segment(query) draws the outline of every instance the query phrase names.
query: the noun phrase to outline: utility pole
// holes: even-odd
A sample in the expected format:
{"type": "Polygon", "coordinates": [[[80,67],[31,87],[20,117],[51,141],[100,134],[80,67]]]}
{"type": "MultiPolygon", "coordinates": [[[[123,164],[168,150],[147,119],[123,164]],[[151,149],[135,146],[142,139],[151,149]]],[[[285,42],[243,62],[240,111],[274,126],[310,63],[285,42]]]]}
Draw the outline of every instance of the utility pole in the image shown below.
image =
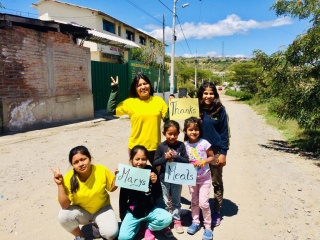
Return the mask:
{"type": "Polygon", "coordinates": [[[175,42],[176,38],[175,34],[176,16],[176,4],[178,0],[174,0],[173,11],[173,16],[172,33],[172,44],[171,61],[171,66],[170,83],[170,92],[171,94],[174,93],[174,70],[175,52],[175,42]]]}
{"type": "MultiPolygon", "coordinates": [[[[174,71],[175,53],[175,44],[176,38],[175,34],[176,16],[176,5],[178,1],[179,0],[174,0],[173,11],[173,16],[172,33],[172,44],[171,61],[171,67],[170,84],[170,92],[171,94],[174,93],[174,71]]],[[[189,6],[189,3],[186,3],[182,5],[182,8],[189,6]]]]}

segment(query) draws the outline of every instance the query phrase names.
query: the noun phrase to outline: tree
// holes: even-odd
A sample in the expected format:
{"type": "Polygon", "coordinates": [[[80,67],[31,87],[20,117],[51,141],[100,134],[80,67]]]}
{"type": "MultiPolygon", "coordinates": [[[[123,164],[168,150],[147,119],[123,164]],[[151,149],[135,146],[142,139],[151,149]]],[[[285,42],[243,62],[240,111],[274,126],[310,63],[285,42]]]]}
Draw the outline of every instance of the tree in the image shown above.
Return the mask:
{"type": "Polygon", "coordinates": [[[160,64],[158,63],[159,58],[162,58],[164,55],[164,50],[162,46],[161,45],[157,47],[153,46],[142,46],[139,48],[134,48],[130,49],[130,55],[132,60],[135,60],[143,62],[145,65],[152,66],[158,68],[160,64]]]}
{"type": "Polygon", "coordinates": [[[230,73],[229,80],[233,82],[233,83],[237,83],[241,88],[242,91],[252,94],[256,94],[258,91],[260,84],[261,86],[262,74],[262,69],[257,63],[251,62],[241,62],[233,64],[230,68],[230,73]]]}
{"type": "Polygon", "coordinates": [[[320,2],[317,0],[305,0],[285,1],[279,0],[271,8],[275,10],[278,15],[290,15],[293,17],[301,19],[311,19],[312,27],[304,34],[297,36],[293,43],[289,45],[286,50],[279,51],[269,56],[260,51],[254,51],[255,60],[262,65],[268,77],[265,82],[269,88],[271,96],[275,98],[273,108],[281,119],[292,119],[297,120],[298,124],[305,129],[320,129],[320,17],[320,2]]]}

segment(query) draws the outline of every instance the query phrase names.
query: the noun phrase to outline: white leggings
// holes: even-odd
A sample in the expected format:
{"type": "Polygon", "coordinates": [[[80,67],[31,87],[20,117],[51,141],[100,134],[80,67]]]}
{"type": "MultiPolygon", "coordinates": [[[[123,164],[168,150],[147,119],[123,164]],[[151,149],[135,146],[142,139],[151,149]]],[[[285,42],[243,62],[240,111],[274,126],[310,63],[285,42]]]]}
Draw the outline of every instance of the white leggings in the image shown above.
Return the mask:
{"type": "Polygon", "coordinates": [[[102,237],[110,240],[114,239],[117,235],[119,230],[118,227],[118,222],[115,213],[110,204],[102,208],[97,212],[95,214],[91,214],[79,206],[75,206],[71,205],[68,209],[61,209],[58,216],[58,219],[63,228],[69,232],[71,232],[80,225],[84,225],[91,222],[95,222],[99,228],[99,231],[102,237]]]}

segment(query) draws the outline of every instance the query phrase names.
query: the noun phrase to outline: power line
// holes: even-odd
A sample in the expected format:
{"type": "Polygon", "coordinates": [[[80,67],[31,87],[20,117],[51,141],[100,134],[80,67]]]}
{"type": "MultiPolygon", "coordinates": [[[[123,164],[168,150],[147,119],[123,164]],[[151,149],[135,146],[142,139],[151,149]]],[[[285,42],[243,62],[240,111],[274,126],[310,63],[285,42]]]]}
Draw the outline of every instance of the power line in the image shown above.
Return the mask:
{"type": "Polygon", "coordinates": [[[172,13],[174,12],[160,0],[158,0],[160,3],[172,13]]]}
{"type": "Polygon", "coordinates": [[[181,31],[184,37],[184,39],[186,43],[190,53],[191,55],[192,53],[189,46],[188,42],[184,34],[181,24],[179,20],[179,18],[180,17],[176,16],[178,20],[181,31]]]}
{"type": "Polygon", "coordinates": [[[159,20],[155,18],[146,11],[144,10],[140,7],[131,1],[130,0],[126,0],[135,7],[149,16],[158,22],[162,24],[163,23],[159,20]]]}
{"type": "MultiPolygon", "coordinates": [[[[192,53],[190,49],[189,45],[185,36],[180,22],[179,19],[178,15],[176,13],[176,16],[178,20],[179,25],[185,41],[190,53],[191,55],[192,53]]],[[[160,0],[158,0],[160,3],[172,13],[174,12],[160,0]]]]}

